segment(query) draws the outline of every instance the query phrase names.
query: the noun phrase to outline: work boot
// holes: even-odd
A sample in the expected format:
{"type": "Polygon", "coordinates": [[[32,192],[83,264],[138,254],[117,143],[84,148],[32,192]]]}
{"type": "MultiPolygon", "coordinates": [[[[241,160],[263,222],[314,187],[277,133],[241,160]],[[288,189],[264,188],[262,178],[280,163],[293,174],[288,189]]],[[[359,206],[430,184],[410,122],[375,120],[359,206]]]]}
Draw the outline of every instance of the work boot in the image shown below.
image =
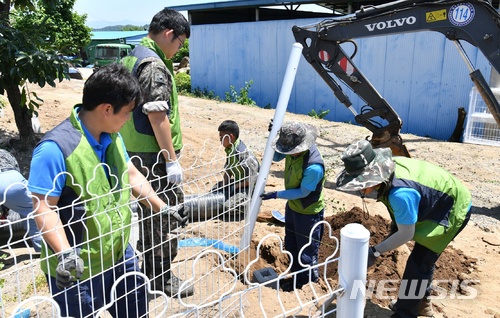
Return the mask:
{"type": "MultiPolygon", "coordinates": [[[[424,297],[420,305],[419,309],[418,316],[429,317],[434,317],[434,313],[433,311],[431,299],[424,297]]],[[[396,311],[395,305],[396,305],[397,300],[392,300],[389,305],[389,309],[394,312],[396,311]]]]}
{"type": "MultiPolygon", "coordinates": [[[[179,294],[181,286],[184,282],[173,274],[170,268],[170,264],[166,262],[162,262],[155,259],[154,262],[155,266],[154,269],[154,273],[155,277],[151,279],[153,272],[151,272],[149,276],[151,280],[152,289],[158,291],[162,291],[167,295],[171,297],[177,297],[177,294],[179,294]]],[[[185,286],[181,293],[181,298],[187,297],[193,295],[194,291],[193,285],[185,286]]]]}
{"type": "Polygon", "coordinates": [[[180,289],[181,285],[185,282],[172,274],[170,274],[170,279],[168,279],[166,283],[163,287],[163,290],[168,296],[172,297],[176,297],[180,292],[180,297],[183,298],[191,296],[194,294],[194,286],[192,285],[183,286],[185,287],[181,290],[180,289]]]}
{"type": "Polygon", "coordinates": [[[431,299],[424,297],[420,306],[418,315],[420,316],[429,317],[433,317],[434,315],[431,299]]]}
{"type": "MultiPolygon", "coordinates": [[[[153,290],[164,292],[168,296],[173,297],[177,297],[177,294],[179,294],[181,285],[185,282],[169,272],[167,272],[159,275],[151,281],[151,286],[153,290]]],[[[181,292],[181,298],[190,296],[194,294],[194,289],[193,285],[189,285],[184,287],[184,288],[181,292]]]]}

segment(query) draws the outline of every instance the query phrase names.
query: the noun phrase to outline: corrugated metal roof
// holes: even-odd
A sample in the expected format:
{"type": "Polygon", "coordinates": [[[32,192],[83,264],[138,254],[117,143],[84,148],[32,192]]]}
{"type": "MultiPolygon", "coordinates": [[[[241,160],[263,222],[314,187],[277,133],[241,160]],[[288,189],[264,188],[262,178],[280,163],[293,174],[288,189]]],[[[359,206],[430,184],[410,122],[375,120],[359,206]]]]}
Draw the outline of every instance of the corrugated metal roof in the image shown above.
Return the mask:
{"type": "MultiPolygon", "coordinates": [[[[193,4],[174,6],[168,6],[171,8],[180,11],[192,10],[193,11],[199,10],[216,9],[224,9],[240,7],[257,7],[264,6],[283,5],[283,0],[236,0],[234,1],[212,2],[206,2],[198,4],[193,4]]],[[[285,4],[304,4],[315,3],[318,1],[296,0],[289,0],[285,4]]]]}
{"type": "Polygon", "coordinates": [[[111,40],[124,38],[135,37],[140,37],[148,35],[148,31],[92,31],[91,38],[91,40],[111,40]]]}
{"type": "MultiPolygon", "coordinates": [[[[315,4],[335,11],[340,14],[348,14],[353,12],[363,6],[379,5],[380,4],[391,2],[391,0],[334,0],[330,1],[298,0],[289,0],[285,1],[281,0],[229,0],[223,1],[204,2],[192,4],[168,6],[171,8],[180,11],[199,11],[219,9],[252,8],[256,8],[270,6],[275,6],[309,4],[315,4]]],[[[495,8],[499,8],[500,4],[499,0],[490,1],[495,8]]],[[[407,0],[406,1],[411,2],[411,0],[407,0]]]]}

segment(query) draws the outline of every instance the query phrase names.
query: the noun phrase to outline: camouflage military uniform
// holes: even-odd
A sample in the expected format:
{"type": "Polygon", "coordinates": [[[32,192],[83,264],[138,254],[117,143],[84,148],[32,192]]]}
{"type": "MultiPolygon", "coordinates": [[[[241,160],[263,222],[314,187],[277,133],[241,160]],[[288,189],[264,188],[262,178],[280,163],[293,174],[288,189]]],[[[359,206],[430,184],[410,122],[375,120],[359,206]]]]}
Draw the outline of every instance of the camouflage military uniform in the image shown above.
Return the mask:
{"type": "MultiPolygon", "coordinates": [[[[128,152],[135,166],[145,175],[160,198],[170,206],[178,205],[184,202],[184,195],[181,186],[167,182],[166,160],[157,141],[148,116],[151,112],[160,112],[165,113],[169,120],[171,129],[173,148],[178,156],[182,147],[182,138],[175,83],[173,77],[172,63],[152,40],[146,37],[142,39],[140,44],[122,62],[138,79],[142,89],[144,103],[134,110],[131,118],[120,130],[128,152]],[[136,159],[132,156],[138,156],[141,160],[136,159]]],[[[147,276],[153,280],[154,289],[158,290],[162,289],[170,295],[170,290],[165,289],[166,284],[173,276],[170,270],[170,265],[177,254],[177,239],[171,233],[179,226],[177,221],[156,214],[145,207],[140,211],[142,222],[140,240],[137,245],[144,254],[144,263],[143,268],[147,276]]]]}
{"type": "MultiPolygon", "coordinates": [[[[15,170],[19,171],[19,166],[17,161],[14,156],[7,151],[3,149],[0,149],[0,173],[1,173],[5,171],[15,170]]],[[[8,213],[9,208],[8,208],[4,205],[0,205],[0,212],[2,215],[8,213]]]]}
{"type": "Polygon", "coordinates": [[[20,171],[20,169],[17,161],[15,157],[9,152],[3,149],[0,149],[0,169],[1,171],[14,170],[20,171]]]}
{"type": "MultiPolygon", "coordinates": [[[[0,213],[6,214],[11,210],[17,212],[24,220],[33,210],[33,206],[31,196],[31,194],[27,188],[27,181],[21,173],[19,165],[15,157],[9,152],[3,149],[0,149],[0,202],[4,201],[0,206],[0,213]]],[[[36,252],[40,252],[42,245],[42,238],[37,227],[34,218],[29,218],[26,223],[26,227],[28,231],[28,235],[31,239],[32,246],[36,252]]]]}
{"type": "MultiPolygon", "coordinates": [[[[168,234],[178,227],[178,222],[174,219],[163,217],[142,206],[141,216],[144,221],[141,228],[142,232],[141,239],[143,240],[138,243],[139,250],[144,247],[144,257],[145,267],[154,267],[154,258],[162,258],[164,262],[171,263],[177,254],[177,238],[168,234]]],[[[160,198],[170,206],[177,205],[184,202],[184,193],[180,186],[169,183],[165,176],[167,175],[164,156],[152,153],[138,153],[128,152],[136,168],[145,175],[160,198]],[[141,161],[132,157],[137,156],[142,159],[142,168],[141,161]]],[[[153,272],[148,270],[148,273],[153,272]]]]}

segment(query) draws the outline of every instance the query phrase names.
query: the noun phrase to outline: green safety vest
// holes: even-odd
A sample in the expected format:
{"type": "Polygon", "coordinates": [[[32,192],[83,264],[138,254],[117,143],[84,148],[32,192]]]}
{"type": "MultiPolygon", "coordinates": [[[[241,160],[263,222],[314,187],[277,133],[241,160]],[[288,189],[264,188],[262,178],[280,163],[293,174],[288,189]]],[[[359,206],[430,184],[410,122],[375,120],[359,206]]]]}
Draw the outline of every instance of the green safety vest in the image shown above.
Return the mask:
{"type": "MultiPolygon", "coordinates": [[[[324,166],[324,162],[319,151],[314,144],[310,149],[302,154],[298,157],[293,157],[287,154],[285,161],[285,189],[294,189],[299,188],[303,177],[303,172],[309,165],[316,164],[320,164],[324,166]]],[[[315,190],[305,197],[300,199],[290,200],[287,203],[293,211],[303,214],[315,214],[321,212],[325,207],[323,188],[324,183],[326,179],[324,176],[323,178],[318,184],[315,190]]]]}
{"type": "MultiPolygon", "coordinates": [[[[79,254],[84,262],[85,269],[81,278],[84,279],[95,276],[113,266],[123,255],[129,241],[131,221],[131,211],[128,206],[131,190],[129,183],[128,168],[120,135],[116,133],[110,134],[112,141],[106,151],[106,163],[111,170],[108,177],[103,165],[86,138],[83,130],[76,116],[76,109],[77,105],[69,118],[47,133],[40,142],[48,140],[56,142],[61,150],[65,159],[67,175],[66,182],[58,203],[58,212],[71,246],[80,250],[79,254]]],[[[55,278],[58,261],[51,249],[47,249],[44,244],[42,250],[41,259],[48,257],[48,261],[41,261],[41,270],[55,278]]]]}
{"type": "MultiPolygon", "coordinates": [[[[231,171],[234,181],[237,182],[244,179],[249,177],[250,172],[247,166],[241,163],[246,158],[244,157],[250,156],[254,157],[253,153],[246,147],[245,143],[238,138],[230,148],[225,148],[226,158],[225,168],[231,171]]],[[[256,163],[258,161],[255,159],[256,163]]]]}
{"type": "MultiPolygon", "coordinates": [[[[141,41],[139,45],[135,47],[129,55],[122,59],[122,63],[134,76],[139,77],[137,73],[138,68],[145,59],[153,57],[164,63],[171,75],[172,81],[172,88],[170,96],[170,102],[171,110],[169,118],[173,145],[175,151],[181,150],[183,146],[178,103],[178,98],[173,67],[173,62],[165,57],[165,55],[154,41],[148,37],[144,37],[141,41]]],[[[131,117],[122,128],[120,132],[125,142],[127,150],[131,152],[136,152],[157,153],[161,150],[159,146],[148,118],[142,111],[142,105],[138,105],[134,110],[131,117]]],[[[144,103],[149,102],[146,99],[144,103]]]]}
{"type": "Polygon", "coordinates": [[[395,221],[394,213],[388,199],[389,190],[396,187],[404,187],[414,189],[420,193],[421,199],[418,209],[418,218],[415,228],[414,241],[428,248],[436,253],[441,253],[454,237],[463,223],[469,210],[472,196],[469,190],[460,181],[447,171],[437,166],[424,161],[402,157],[395,157],[394,160],[396,164],[394,177],[391,183],[390,188],[379,200],[388,208],[391,219],[395,221]]]}

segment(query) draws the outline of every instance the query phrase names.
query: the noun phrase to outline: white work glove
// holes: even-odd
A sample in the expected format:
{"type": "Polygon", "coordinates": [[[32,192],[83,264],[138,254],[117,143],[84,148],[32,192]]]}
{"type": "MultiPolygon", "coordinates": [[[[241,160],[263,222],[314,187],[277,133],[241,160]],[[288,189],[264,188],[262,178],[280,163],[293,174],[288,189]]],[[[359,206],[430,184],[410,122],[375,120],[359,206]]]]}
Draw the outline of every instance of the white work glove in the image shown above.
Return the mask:
{"type": "Polygon", "coordinates": [[[178,184],[182,183],[183,179],[183,173],[182,168],[179,163],[177,159],[176,161],[166,163],[167,177],[167,179],[169,183],[178,184]]]}

